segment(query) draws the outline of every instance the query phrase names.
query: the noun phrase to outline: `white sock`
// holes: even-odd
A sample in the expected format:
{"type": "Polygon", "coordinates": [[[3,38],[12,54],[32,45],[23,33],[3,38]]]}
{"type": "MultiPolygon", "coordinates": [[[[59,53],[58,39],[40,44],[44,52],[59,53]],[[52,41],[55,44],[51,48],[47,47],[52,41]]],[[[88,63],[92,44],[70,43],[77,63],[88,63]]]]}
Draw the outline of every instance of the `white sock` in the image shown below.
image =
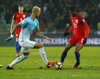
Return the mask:
{"type": "Polygon", "coordinates": [[[42,58],[42,59],[47,66],[48,62],[45,51],[44,52],[44,47],[40,48],[39,49],[39,53],[42,58]]]}
{"type": "Polygon", "coordinates": [[[8,65],[11,67],[12,67],[16,64],[20,62],[29,57],[30,56],[23,56],[25,55],[21,56],[17,58],[10,64],[8,65]]]}

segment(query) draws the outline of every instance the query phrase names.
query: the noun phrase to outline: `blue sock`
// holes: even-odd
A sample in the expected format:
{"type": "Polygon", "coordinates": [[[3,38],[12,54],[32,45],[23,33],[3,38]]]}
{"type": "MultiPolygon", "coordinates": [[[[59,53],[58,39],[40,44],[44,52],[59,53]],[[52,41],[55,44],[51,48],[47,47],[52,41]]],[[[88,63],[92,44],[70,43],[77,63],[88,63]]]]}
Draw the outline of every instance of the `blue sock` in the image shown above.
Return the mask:
{"type": "Polygon", "coordinates": [[[63,63],[66,56],[67,56],[67,52],[63,51],[61,56],[61,60],[59,60],[63,63]]]}
{"type": "Polygon", "coordinates": [[[21,46],[20,46],[18,41],[16,41],[15,45],[16,49],[16,53],[20,53],[19,52],[21,48],[21,46]]]}
{"type": "Polygon", "coordinates": [[[80,53],[75,53],[75,58],[76,56],[77,63],[80,63],[80,53]]]}

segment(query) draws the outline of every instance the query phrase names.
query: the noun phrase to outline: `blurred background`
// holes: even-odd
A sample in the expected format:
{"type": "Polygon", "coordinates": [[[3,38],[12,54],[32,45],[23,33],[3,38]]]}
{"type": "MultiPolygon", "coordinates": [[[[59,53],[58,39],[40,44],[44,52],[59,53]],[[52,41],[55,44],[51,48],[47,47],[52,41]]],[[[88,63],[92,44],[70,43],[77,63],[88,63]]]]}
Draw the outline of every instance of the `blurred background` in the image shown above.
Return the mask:
{"type": "MultiPolygon", "coordinates": [[[[12,17],[14,13],[18,12],[18,4],[23,4],[25,9],[24,10],[25,13],[29,16],[31,15],[31,11],[33,6],[35,6],[35,5],[40,7],[41,9],[41,14],[39,18],[38,19],[40,23],[39,22],[40,29],[43,34],[48,34],[52,37],[54,35],[55,35],[54,37],[58,36],[56,35],[61,35],[58,37],[62,37],[63,32],[69,31],[68,30],[71,26],[70,16],[69,11],[69,7],[71,6],[75,6],[78,13],[82,15],[83,15],[83,16],[88,24],[90,29],[90,37],[94,35],[96,39],[97,37],[98,39],[98,43],[100,43],[99,34],[100,36],[100,0],[0,0],[0,40],[2,40],[7,36],[10,34],[10,29],[11,25],[12,17]],[[96,35],[98,36],[95,36],[96,35]]],[[[36,33],[34,32],[31,34],[33,35],[36,33]]],[[[3,44],[0,45],[1,46],[5,45],[4,44],[4,41],[3,44]]]]}

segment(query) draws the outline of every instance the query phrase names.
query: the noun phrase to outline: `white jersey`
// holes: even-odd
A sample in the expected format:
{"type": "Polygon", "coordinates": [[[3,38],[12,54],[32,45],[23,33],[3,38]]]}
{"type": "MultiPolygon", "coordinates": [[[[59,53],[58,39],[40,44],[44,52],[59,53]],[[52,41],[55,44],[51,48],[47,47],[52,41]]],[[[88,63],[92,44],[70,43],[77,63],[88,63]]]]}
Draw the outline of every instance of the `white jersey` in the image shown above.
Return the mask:
{"type": "Polygon", "coordinates": [[[38,29],[39,29],[39,22],[35,17],[35,20],[32,19],[30,15],[29,17],[26,18],[18,24],[22,25],[21,26],[21,30],[19,38],[19,41],[25,42],[23,41],[28,40],[30,39],[30,36],[33,31],[33,30],[38,29]]]}

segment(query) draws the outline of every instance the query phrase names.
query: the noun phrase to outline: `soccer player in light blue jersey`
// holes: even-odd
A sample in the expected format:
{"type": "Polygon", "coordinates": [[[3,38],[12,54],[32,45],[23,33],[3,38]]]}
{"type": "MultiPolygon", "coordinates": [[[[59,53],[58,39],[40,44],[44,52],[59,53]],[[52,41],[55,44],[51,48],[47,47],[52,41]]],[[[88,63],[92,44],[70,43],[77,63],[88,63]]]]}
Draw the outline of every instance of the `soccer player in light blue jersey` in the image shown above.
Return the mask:
{"type": "Polygon", "coordinates": [[[15,32],[17,28],[22,27],[21,30],[19,38],[19,43],[22,48],[23,55],[19,57],[16,59],[6,67],[8,69],[15,70],[15,68],[13,68],[14,65],[20,62],[29,57],[30,49],[31,48],[39,48],[39,53],[42,58],[44,62],[47,67],[48,68],[54,65],[56,63],[54,62],[50,62],[48,61],[45,53],[44,48],[42,44],[34,41],[30,41],[30,36],[32,32],[32,31],[36,29],[36,33],[37,35],[50,41],[51,43],[52,41],[52,39],[42,34],[39,29],[39,22],[36,18],[40,15],[41,11],[41,10],[38,6],[34,6],[32,10],[32,12],[31,16],[28,17],[15,26],[11,33],[11,36],[10,37],[6,39],[6,41],[10,41],[12,39],[15,32]]]}

